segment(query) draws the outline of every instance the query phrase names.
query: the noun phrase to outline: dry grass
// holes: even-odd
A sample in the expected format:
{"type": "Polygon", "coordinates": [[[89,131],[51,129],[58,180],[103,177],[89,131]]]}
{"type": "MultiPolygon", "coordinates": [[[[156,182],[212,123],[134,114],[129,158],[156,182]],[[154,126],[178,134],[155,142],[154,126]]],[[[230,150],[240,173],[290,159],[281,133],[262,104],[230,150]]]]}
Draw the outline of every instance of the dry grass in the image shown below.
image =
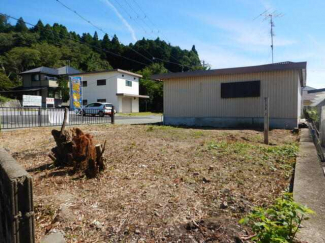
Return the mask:
{"type": "Polygon", "coordinates": [[[234,235],[245,234],[245,230],[236,222],[254,206],[268,205],[288,186],[297,149],[297,137],[288,131],[280,130],[273,130],[270,135],[270,140],[273,144],[269,146],[262,145],[263,138],[261,132],[249,130],[208,130],[176,128],[160,126],[103,126],[81,126],[82,130],[92,134],[98,142],[102,143],[107,140],[106,164],[107,168],[98,179],[88,179],[69,174],[69,168],[53,168],[47,154],[55,144],[50,134],[51,128],[47,128],[1,132],[0,142],[34,177],[34,196],[36,215],[36,232],[38,241],[47,232],[53,230],[62,230],[68,242],[150,242],[171,241],[190,242],[194,241],[233,242],[234,235]]]}

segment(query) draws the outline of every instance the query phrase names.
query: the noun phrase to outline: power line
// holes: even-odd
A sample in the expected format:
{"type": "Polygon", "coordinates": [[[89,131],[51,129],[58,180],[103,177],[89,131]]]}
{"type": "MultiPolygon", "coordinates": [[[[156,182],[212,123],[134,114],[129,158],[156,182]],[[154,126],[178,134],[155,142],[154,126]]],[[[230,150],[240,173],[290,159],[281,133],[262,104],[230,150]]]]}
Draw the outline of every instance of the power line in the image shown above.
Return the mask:
{"type": "Polygon", "coordinates": [[[150,31],[151,29],[151,33],[152,33],[156,32],[145,22],[143,18],[139,18],[140,15],[138,13],[127,0],[124,0],[131,10],[131,11],[135,12],[135,13],[137,17],[137,19],[140,19],[149,29],[150,31]]]}
{"type": "MultiPolygon", "coordinates": [[[[70,37],[64,36],[63,34],[59,33],[58,33],[61,37],[66,38],[73,41],[78,42],[85,45],[89,46],[98,50],[100,50],[115,56],[117,56],[130,61],[146,66],[148,65],[148,64],[132,59],[119,54],[117,54],[115,53],[102,48],[100,48],[96,46],[92,45],[88,43],[82,42],[81,40],[77,40],[70,37]]],[[[0,13],[0,15],[7,16],[5,17],[13,19],[17,21],[19,20],[19,19],[9,15],[0,13]]],[[[25,21],[22,22],[33,27],[36,27],[36,25],[30,23],[25,21]]],[[[51,29],[52,30],[47,30],[50,31],[53,35],[53,30],[51,29]]]]}
{"type": "MultiPolygon", "coordinates": [[[[82,19],[93,26],[97,29],[101,31],[105,34],[109,34],[105,32],[100,28],[93,24],[92,23],[92,22],[87,19],[80,14],[75,10],[62,3],[60,0],[54,0],[56,1],[66,8],[70,11],[74,13],[82,19]]],[[[127,48],[129,48],[134,52],[139,55],[151,62],[153,62],[152,60],[147,57],[143,55],[137,51],[130,47],[127,48]]]]}
{"type": "MultiPolygon", "coordinates": [[[[172,55],[169,56],[177,62],[174,62],[170,61],[155,57],[151,54],[145,50],[149,55],[151,55],[154,60],[159,60],[163,62],[177,65],[183,68],[186,67],[190,69],[192,67],[190,66],[181,64],[180,62],[179,64],[179,60],[172,55]]],[[[126,14],[131,19],[135,22],[136,22],[134,17],[133,19],[131,15],[123,6],[118,0],[114,0],[126,14]]],[[[138,12],[135,10],[127,0],[124,0],[132,11],[134,12],[136,16],[139,16],[138,12]]],[[[146,16],[147,16],[139,4],[134,1],[144,14],[146,16]]],[[[164,51],[163,48],[158,45],[157,47],[164,51]]],[[[142,18],[141,20],[146,24],[144,20],[142,18]]],[[[142,24],[141,27],[143,30],[142,24]]],[[[149,28],[150,31],[150,27],[147,25],[149,28]]],[[[154,25],[152,21],[150,20],[152,23],[154,25]]],[[[145,31],[144,29],[145,33],[148,33],[145,31]]],[[[135,18],[137,19],[139,19],[140,18],[135,18]]],[[[158,32],[160,32],[159,29],[158,32]]]]}
{"type": "MultiPolygon", "coordinates": [[[[162,61],[166,63],[170,63],[173,64],[178,65],[183,68],[184,66],[190,68],[192,67],[184,65],[178,63],[172,62],[158,58],[155,57],[146,50],[144,49],[145,52],[149,54],[152,58],[153,60],[150,59],[139,52],[137,51],[133,48],[129,46],[128,46],[132,51],[141,56],[152,63],[154,62],[152,61],[156,59],[162,61]]],[[[95,25],[90,21],[86,18],[84,17],[75,10],[62,3],[60,0],[54,0],[56,1],[66,8],[70,11],[74,13],[82,19],[93,26],[101,31],[105,34],[109,34],[105,32],[100,28],[95,25]]],[[[125,11],[129,16],[132,20],[132,16],[125,10],[125,11]]],[[[116,2],[122,7],[123,7],[117,0],[116,2]]],[[[170,73],[171,71],[167,69],[170,73]]],[[[158,47],[160,48],[159,45],[158,47]]]]}
{"type": "Polygon", "coordinates": [[[136,1],[137,0],[133,0],[133,1],[138,8],[139,10],[140,8],[140,11],[145,15],[143,16],[149,20],[149,21],[153,26],[155,28],[158,30],[158,34],[160,32],[157,27],[151,20],[151,18],[149,18],[149,17],[144,11],[141,7],[136,1]]]}
{"type": "Polygon", "coordinates": [[[77,15],[82,19],[87,22],[94,27],[99,30],[103,33],[105,34],[105,32],[99,27],[94,24],[90,21],[86,19],[81,15],[77,12],[66,5],[60,1],[58,0],[56,0],[56,1],[66,8],[72,12],[73,12],[77,15]]]}

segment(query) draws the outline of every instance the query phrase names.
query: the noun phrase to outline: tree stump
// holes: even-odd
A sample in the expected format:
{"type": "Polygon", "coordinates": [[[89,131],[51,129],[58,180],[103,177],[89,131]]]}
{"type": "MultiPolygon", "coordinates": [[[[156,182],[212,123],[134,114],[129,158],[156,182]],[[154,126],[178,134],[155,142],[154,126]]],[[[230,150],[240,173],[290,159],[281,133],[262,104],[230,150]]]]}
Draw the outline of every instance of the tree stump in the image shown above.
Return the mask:
{"type": "Polygon", "coordinates": [[[99,144],[95,145],[95,143],[92,135],[83,133],[80,128],[74,128],[69,132],[65,130],[66,123],[68,110],[66,109],[63,123],[60,131],[56,130],[52,130],[52,135],[54,138],[57,146],[52,149],[52,153],[49,154],[50,157],[54,162],[56,166],[68,166],[73,167],[73,171],[76,172],[81,171],[85,173],[88,178],[93,178],[97,176],[99,172],[105,169],[103,154],[105,150],[106,140],[103,146],[99,144]]]}

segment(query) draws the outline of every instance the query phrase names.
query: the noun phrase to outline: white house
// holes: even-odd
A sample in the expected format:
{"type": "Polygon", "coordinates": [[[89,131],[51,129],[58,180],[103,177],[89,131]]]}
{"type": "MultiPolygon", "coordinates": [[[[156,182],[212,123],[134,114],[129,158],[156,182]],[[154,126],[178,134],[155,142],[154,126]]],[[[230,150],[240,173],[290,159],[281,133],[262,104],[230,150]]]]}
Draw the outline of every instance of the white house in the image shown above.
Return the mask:
{"type": "Polygon", "coordinates": [[[103,102],[112,103],[115,107],[116,111],[120,113],[124,113],[139,112],[139,98],[149,98],[149,96],[143,95],[139,95],[139,80],[142,76],[138,74],[123,70],[119,69],[113,69],[115,70],[99,71],[84,73],[77,74],[72,76],[82,77],[83,86],[82,91],[83,101],[83,105],[85,105],[96,102],[103,102]]]}

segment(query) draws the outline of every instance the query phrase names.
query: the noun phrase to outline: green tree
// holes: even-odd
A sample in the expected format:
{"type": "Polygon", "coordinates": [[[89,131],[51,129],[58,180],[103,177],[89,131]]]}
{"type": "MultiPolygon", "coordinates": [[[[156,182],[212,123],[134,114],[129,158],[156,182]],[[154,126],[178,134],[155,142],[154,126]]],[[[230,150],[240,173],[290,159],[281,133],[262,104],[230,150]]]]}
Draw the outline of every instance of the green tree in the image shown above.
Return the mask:
{"type": "Polygon", "coordinates": [[[40,62],[41,58],[40,59],[41,54],[39,51],[31,48],[23,47],[16,47],[6,53],[7,63],[8,66],[10,70],[15,71],[17,75],[18,74],[23,71],[40,66],[40,62]]]}
{"type": "Polygon", "coordinates": [[[142,74],[143,78],[140,79],[140,92],[141,94],[145,94],[149,96],[149,100],[143,99],[140,100],[140,110],[143,111],[148,111],[146,110],[159,112],[163,111],[163,83],[159,81],[155,81],[151,79],[152,74],[156,74],[167,73],[168,71],[164,66],[162,63],[155,63],[145,68],[140,72],[138,73],[142,74]]]}
{"type": "Polygon", "coordinates": [[[30,30],[33,32],[42,33],[40,32],[44,29],[44,25],[41,20],[38,20],[37,24],[30,30]]]}
{"type": "Polygon", "coordinates": [[[12,47],[13,49],[14,43],[14,38],[12,33],[0,33],[0,54],[2,54],[7,51],[11,49],[12,47]]]}
{"type": "Polygon", "coordinates": [[[4,15],[0,15],[0,33],[3,32],[3,33],[5,32],[9,32],[12,28],[12,27],[8,21],[8,17],[4,15]]]}
{"type": "Polygon", "coordinates": [[[60,48],[54,46],[46,43],[41,43],[43,44],[37,44],[33,46],[33,50],[34,49],[40,52],[40,62],[42,66],[53,67],[57,67],[62,55],[60,51],[60,48]]]}
{"type": "Polygon", "coordinates": [[[20,32],[27,32],[28,30],[28,29],[22,17],[20,17],[17,22],[15,26],[15,31],[20,32]]]}
{"type": "Polygon", "coordinates": [[[0,91],[4,91],[9,89],[13,87],[14,86],[13,82],[9,79],[5,73],[1,72],[0,73],[0,91]]]}

